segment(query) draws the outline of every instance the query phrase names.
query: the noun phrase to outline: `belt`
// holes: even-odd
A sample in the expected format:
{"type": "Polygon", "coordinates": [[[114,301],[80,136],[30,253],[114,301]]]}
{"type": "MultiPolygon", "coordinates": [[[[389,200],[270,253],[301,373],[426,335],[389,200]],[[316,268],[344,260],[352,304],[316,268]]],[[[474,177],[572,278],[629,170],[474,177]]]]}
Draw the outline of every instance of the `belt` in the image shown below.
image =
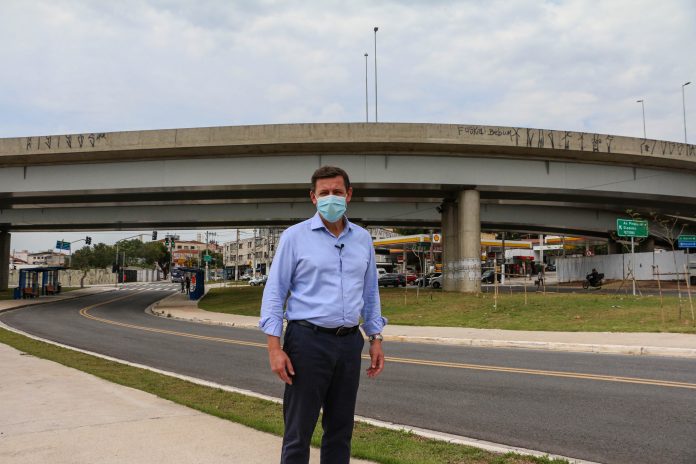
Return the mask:
{"type": "Polygon", "coordinates": [[[340,337],[352,334],[358,331],[359,327],[360,326],[346,327],[343,326],[335,328],[327,328],[316,325],[309,322],[305,320],[293,320],[288,323],[292,323],[313,329],[313,330],[325,333],[329,333],[340,337]]]}

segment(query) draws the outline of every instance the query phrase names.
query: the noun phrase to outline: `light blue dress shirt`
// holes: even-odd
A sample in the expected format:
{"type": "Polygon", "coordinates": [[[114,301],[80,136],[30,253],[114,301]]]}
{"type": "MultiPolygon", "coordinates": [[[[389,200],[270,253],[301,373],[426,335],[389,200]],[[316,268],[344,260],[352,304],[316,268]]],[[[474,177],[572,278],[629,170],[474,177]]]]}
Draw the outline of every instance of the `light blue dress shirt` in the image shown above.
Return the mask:
{"type": "Polygon", "coordinates": [[[280,337],[283,329],[283,311],[287,296],[287,306],[285,316],[288,320],[305,320],[319,326],[329,328],[357,326],[363,320],[362,329],[368,335],[380,333],[387,321],[381,314],[378,280],[374,249],[369,232],[345,219],[345,227],[337,239],[326,227],[317,212],[312,218],[290,227],[281,236],[263,294],[259,326],[266,334],[280,337]]]}

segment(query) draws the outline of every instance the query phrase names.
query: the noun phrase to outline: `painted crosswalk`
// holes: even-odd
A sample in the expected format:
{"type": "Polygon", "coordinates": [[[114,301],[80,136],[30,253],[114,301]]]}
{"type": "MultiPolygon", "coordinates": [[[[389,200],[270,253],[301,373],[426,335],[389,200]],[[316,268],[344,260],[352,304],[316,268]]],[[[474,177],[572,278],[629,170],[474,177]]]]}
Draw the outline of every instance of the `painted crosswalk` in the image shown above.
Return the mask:
{"type": "Polygon", "coordinates": [[[169,291],[167,292],[180,291],[181,285],[177,283],[165,282],[132,282],[134,283],[119,284],[118,289],[122,291],[169,291]]]}

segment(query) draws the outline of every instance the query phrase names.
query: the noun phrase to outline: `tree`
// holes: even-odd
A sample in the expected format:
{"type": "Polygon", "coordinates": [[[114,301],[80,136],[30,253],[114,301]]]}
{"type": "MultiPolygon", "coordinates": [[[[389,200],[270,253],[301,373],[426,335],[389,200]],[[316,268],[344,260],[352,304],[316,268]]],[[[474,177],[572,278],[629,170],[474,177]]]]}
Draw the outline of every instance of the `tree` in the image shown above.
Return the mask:
{"type": "Polygon", "coordinates": [[[145,263],[150,266],[157,264],[162,271],[166,280],[169,271],[170,259],[170,253],[163,243],[159,242],[149,242],[143,246],[141,251],[142,255],[141,255],[145,263]]]}
{"type": "MultiPolygon", "coordinates": [[[[678,241],[678,237],[682,235],[687,226],[687,224],[680,221],[680,217],[665,215],[655,212],[648,213],[648,220],[654,225],[650,229],[650,233],[662,241],[667,243],[671,247],[674,266],[674,270],[677,281],[678,297],[678,301],[679,321],[682,317],[682,298],[680,282],[680,271],[677,264],[676,257],[676,245],[678,241]]],[[[635,219],[640,219],[640,214],[631,210],[627,210],[627,213],[635,219]]]]}
{"type": "Polygon", "coordinates": [[[685,231],[686,224],[680,222],[679,218],[671,216],[665,216],[651,211],[650,216],[655,226],[653,234],[670,245],[672,252],[675,272],[677,280],[678,298],[679,321],[682,317],[682,298],[680,282],[680,271],[677,264],[676,257],[676,246],[679,236],[685,231]]]}
{"type": "MultiPolygon", "coordinates": [[[[211,260],[209,263],[209,267],[213,268],[220,267],[224,267],[224,259],[222,254],[208,249],[207,253],[211,256],[211,260]]],[[[207,254],[204,249],[201,253],[201,262],[205,262],[203,257],[207,254]]]]}

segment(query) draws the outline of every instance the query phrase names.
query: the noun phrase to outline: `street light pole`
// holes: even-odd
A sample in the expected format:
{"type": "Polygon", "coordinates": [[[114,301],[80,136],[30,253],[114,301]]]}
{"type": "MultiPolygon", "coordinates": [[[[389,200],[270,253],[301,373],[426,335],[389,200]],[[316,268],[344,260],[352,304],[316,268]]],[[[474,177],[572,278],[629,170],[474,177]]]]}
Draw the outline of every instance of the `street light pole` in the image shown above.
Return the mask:
{"type": "Polygon", "coordinates": [[[365,101],[366,119],[366,123],[369,122],[368,105],[368,53],[366,52],[364,53],[365,61],[365,101]]]}
{"type": "Polygon", "coordinates": [[[378,27],[374,27],[374,50],[375,72],[375,122],[378,122],[378,98],[377,91],[378,87],[377,82],[377,50],[376,39],[377,35],[378,27]]]}
{"type": "Polygon", "coordinates": [[[682,84],[682,89],[683,109],[683,115],[684,129],[685,143],[688,143],[687,136],[686,118],[685,103],[685,93],[684,88],[691,83],[691,81],[685,82],[687,83],[682,84]]]}
{"type": "Polygon", "coordinates": [[[636,101],[640,103],[641,103],[642,107],[643,125],[644,139],[647,139],[646,132],[645,114],[644,105],[644,100],[642,99],[636,101]]]}

